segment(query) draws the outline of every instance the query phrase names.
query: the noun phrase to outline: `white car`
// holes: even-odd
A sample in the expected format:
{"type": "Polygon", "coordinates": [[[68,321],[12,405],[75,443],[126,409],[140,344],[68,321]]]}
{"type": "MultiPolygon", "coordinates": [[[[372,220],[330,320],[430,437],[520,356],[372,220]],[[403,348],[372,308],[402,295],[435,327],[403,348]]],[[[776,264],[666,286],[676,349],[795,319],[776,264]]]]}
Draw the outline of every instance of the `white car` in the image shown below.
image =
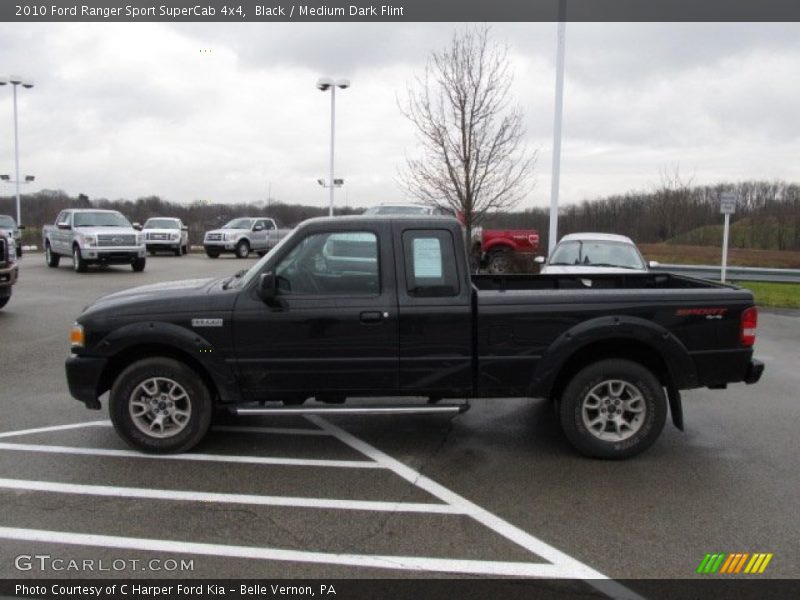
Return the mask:
{"type": "Polygon", "coordinates": [[[151,255],[158,251],[168,251],[173,252],[176,256],[180,256],[188,252],[188,227],[184,226],[181,220],[177,218],[155,217],[147,220],[142,229],[144,236],[147,249],[151,255]]]}
{"type": "Polygon", "coordinates": [[[647,263],[631,239],[622,235],[599,233],[577,233],[564,236],[556,246],[546,263],[543,257],[537,257],[535,261],[543,265],[540,270],[540,274],[585,274],[645,272],[659,264],[654,261],[647,263]]]}
{"type": "Polygon", "coordinates": [[[445,214],[436,208],[420,204],[410,203],[384,203],[379,205],[368,208],[363,214],[366,216],[383,215],[417,215],[424,216],[445,214]]]}

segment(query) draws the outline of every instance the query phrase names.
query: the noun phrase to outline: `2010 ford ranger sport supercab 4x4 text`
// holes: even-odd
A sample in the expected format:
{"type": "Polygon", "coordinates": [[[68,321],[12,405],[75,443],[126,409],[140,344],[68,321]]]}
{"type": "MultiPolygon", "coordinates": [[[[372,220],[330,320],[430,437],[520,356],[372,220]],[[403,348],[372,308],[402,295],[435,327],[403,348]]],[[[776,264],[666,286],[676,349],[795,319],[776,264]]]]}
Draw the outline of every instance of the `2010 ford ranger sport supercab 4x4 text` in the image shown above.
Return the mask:
{"type": "Polygon", "coordinates": [[[71,331],[72,354],[65,363],[70,392],[89,408],[100,409],[99,397],[109,390],[109,412],[115,428],[128,444],[147,452],[183,452],[195,446],[207,432],[214,410],[222,408],[237,414],[458,413],[470,398],[541,397],[555,401],[566,438],[584,455],[617,459],[632,456],[649,447],[658,437],[670,411],[674,423],[682,429],[680,390],[699,387],[722,388],[733,382],[757,383],[765,367],[752,357],[757,315],[749,290],[663,273],[506,276],[470,275],[461,227],[455,219],[434,217],[339,217],[307,220],[248,271],[223,279],[202,279],[150,285],[106,296],[86,307],[71,331]],[[428,404],[399,404],[396,397],[429,396],[428,404]],[[371,404],[341,404],[354,397],[381,398],[371,404]]]}

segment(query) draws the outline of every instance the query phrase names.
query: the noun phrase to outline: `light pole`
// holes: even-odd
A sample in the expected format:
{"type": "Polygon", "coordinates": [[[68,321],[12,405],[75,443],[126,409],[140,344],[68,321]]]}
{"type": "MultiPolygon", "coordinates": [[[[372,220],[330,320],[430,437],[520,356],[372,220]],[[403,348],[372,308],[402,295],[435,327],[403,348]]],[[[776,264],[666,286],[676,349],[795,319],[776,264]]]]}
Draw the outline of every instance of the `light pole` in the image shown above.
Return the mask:
{"type": "MultiPolygon", "coordinates": [[[[316,86],[319,90],[324,92],[330,90],[331,92],[331,125],[330,148],[330,158],[329,181],[335,182],[334,175],[334,150],[335,128],[335,90],[337,87],[341,89],[346,89],[351,86],[349,79],[338,79],[334,81],[333,78],[323,77],[318,79],[316,86]]],[[[334,189],[336,185],[332,183],[329,187],[330,191],[329,202],[329,216],[333,216],[333,211],[334,189]]]]}
{"type": "MultiPolygon", "coordinates": [[[[17,226],[21,225],[20,193],[19,186],[20,182],[19,165],[18,119],[17,112],[17,87],[21,85],[28,90],[34,86],[31,80],[24,79],[20,76],[16,75],[11,75],[8,79],[0,78],[0,86],[11,83],[13,87],[14,130],[15,146],[15,166],[16,176],[15,180],[16,186],[16,206],[17,226]]],[[[33,181],[32,177],[29,181],[26,176],[26,182],[33,181]]]]}
{"type": "Polygon", "coordinates": [[[548,243],[548,257],[557,242],[558,228],[558,210],[560,175],[561,139],[563,100],[564,70],[566,23],[566,0],[559,0],[558,16],[559,20],[557,36],[556,81],[553,144],[553,156],[551,184],[551,195],[548,243]]]}

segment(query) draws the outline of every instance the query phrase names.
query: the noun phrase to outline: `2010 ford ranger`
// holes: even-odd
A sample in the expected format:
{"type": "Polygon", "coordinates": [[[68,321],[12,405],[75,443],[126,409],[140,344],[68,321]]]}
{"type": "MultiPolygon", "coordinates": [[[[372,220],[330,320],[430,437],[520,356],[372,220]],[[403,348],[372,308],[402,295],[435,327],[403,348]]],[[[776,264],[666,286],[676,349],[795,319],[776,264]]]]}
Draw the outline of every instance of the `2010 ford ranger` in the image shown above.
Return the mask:
{"type": "Polygon", "coordinates": [[[442,399],[541,397],[556,401],[564,433],[576,449],[589,456],[620,458],[635,455],[650,446],[660,434],[670,409],[674,423],[682,429],[680,390],[701,387],[721,388],[732,382],[756,383],[765,367],[752,357],[757,315],[749,290],[662,273],[584,275],[470,276],[461,227],[455,219],[433,217],[344,217],[307,220],[248,271],[223,279],[203,279],[151,285],[107,296],[86,307],[71,330],[72,354],[65,365],[71,394],[91,409],[100,409],[99,397],[109,390],[109,411],[116,430],[131,445],[147,452],[181,452],[196,445],[208,430],[215,407],[241,414],[458,412],[468,407],[465,402],[446,403],[442,399]],[[395,397],[428,396],[429,404],[399,404],[395,397]],[[378,404],[341,404],[353,397],[380,397],[378,404]]]}

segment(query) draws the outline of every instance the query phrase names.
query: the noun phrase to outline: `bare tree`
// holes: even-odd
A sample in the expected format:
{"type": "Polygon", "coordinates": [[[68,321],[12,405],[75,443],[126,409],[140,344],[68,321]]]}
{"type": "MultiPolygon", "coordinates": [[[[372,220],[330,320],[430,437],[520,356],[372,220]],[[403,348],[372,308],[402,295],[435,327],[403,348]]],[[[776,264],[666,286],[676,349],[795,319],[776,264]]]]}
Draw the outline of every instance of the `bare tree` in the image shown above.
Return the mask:
{"type": "Polygon", "coordinates": [[[467,242],[471,239],[471,228],[481,222],[487,213],[510,209],[524,196],[535,161],[535,153],[528,153],[523,146],[524,129],[522,112],[518,106],[512,106],[509,93],[512,82],[507,47],[490,42],[488,26],[455,32],[449,47],[431,53],[423,75],[408,87],[406,101],[400,105],[401,111],[416,127],[421,155],[407,158],[405,168],[400,175],[402,184],[413,197],[428,205],[462,213],[465,221],[467,242]]]}

